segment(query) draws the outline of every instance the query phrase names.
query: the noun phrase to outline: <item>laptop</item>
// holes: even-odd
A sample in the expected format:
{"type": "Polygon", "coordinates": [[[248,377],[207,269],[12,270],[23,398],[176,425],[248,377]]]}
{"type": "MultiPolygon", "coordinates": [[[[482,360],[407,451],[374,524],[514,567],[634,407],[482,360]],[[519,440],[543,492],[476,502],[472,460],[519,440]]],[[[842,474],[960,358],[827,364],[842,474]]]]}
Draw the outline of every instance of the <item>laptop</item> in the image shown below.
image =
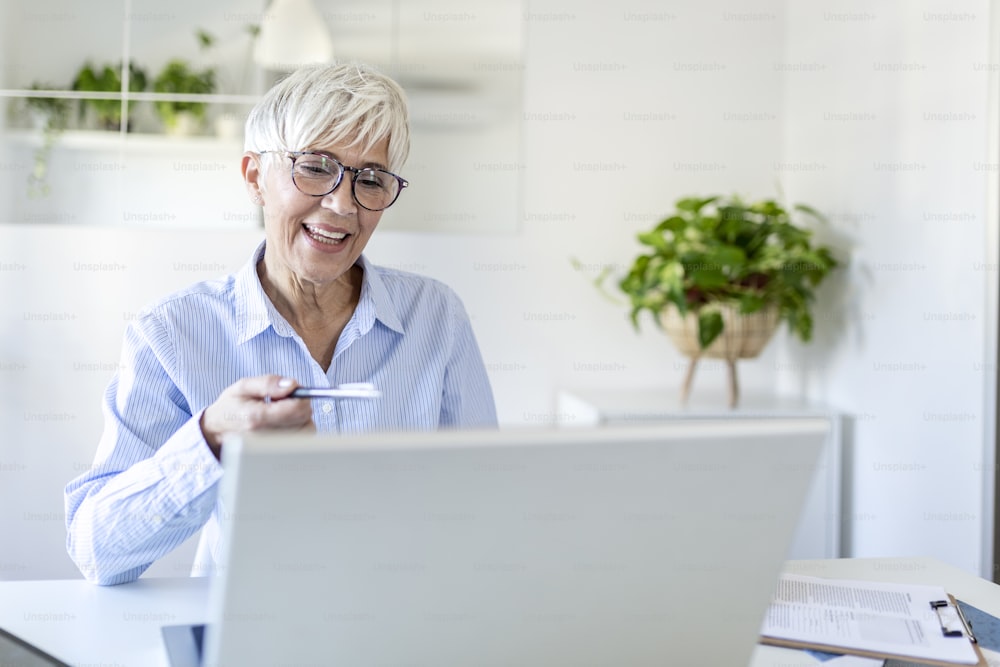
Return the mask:
{"type": "Polygon", "coordinates": [[[190,628],[164,629],[173,660],[223,666],[281,665],[412,666],[744,665],[750,660],[764,613],[786,555],[829,428],[825,419],[688,421],[653,426],[316,436],[273,434],[235,436],[225,442],[220,496],[224,509],[223,561],[211,585],[209,620],[200,649],[190,628]]]}

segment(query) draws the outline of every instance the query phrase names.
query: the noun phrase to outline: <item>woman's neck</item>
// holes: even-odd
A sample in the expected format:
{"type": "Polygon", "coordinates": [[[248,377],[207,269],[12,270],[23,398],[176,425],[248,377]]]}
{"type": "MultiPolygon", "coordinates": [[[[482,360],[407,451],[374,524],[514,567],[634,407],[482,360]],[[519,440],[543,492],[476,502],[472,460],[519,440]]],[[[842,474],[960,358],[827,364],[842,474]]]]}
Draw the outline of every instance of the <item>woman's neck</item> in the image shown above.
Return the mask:
{"type": "Polygon", "coordinates": [[[265,255],[257,265],[257,273],[265,293],[278,311],[300,335],[332,329],[342,329],[353,313],[360,298],[363,269],[356,264],[334,281],[324,284],[318,284],[301,280],[293,272],[270,266],[265,255]]]}

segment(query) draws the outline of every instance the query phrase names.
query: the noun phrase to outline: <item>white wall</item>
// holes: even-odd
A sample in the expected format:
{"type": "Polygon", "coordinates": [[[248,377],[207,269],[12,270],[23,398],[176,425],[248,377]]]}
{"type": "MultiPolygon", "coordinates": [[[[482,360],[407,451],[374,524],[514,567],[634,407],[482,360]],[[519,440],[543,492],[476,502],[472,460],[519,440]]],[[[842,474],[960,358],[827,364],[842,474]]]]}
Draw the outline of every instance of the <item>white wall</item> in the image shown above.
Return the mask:
{"type": "Polygon", "coordinates": [[[804,166],[788,173],[788,194],[832,213],[837,242],[851,249],[851,263],[837,279],[838,298],[827,301],[825,332],[811,349],[787,346],[781,362],[790,372],[779,376],[783,387],[838,406],[855,415],[855,438],[847,466],[850,488],[846,542],[857,556],[930,555],[977,573],[992,569],[982,563],[984,502],[984,438],[993,420],[988,383],[996,382],[995,359],[987,333],[997,305],[987,303],[987,287],[998,276],[985,240],[995,237],[996,221],[987,216],[988,191],[997,178],[997,164],[990,161],[990,79],[996,80],[997,59],[989,43],[990,2],[983,0],[952,3],[899,1],[878,3],[787,3],[785,62],[803,67],[785,74],[783,161],[804,166]]]}
{"type": "MultiPolygon", "coordinates": [[[[982,484],[975,473],[983,438],[977,422],[924,420],[923,415],[981,413],[983,374],[973,371],[984,344],[982,322],[924,321],[923,312],[981,313],[986,275],[971,268],[983,252],[985,177],[966,168],[975,160],[974,143],[985,142],[985,81],[956,69],[934,80],[863,76],[871,60],[920,58],[936,70],[986,51],[985,29],[951,34],[896,5],[880,5],[872,35],[858,33],[782,0],[590,3],[532,0],[528,10],[523,169],[524,218],[516,235],[477,236],[388,232],[376,233],[369,250],[374,260],[442,278],[458,290],[468,306],[497,394],[501,422],[509,428],[553,422],[555,390],[570,387],[679,386],[685,362],[647,321],[641,336],[631,330],[624,307],[607,302],[569,262],[576,256],[592,276],[603,264],[623,265],[639,250],[634,234],[656,222],[681,194],[737,191],[750,196],[773,196],[779,182],[793,199],[833,212],[834,234],[859,248],[859,257],[823,295],[818,344],[807,349],[782,337],[757,360],[740,366],[745,391],[801,390],[859,416],[853,466],[852,511],[860,514],[849,535],[860,554],[929,554],[973,570],[980,543],[977,521],[925,519],[926,513],[978,512],[982,484]],[[915,99],[934,110],[931,84],[949,86],[939,110],[976,113],[978,121],[935,125],[908,111],[915,99]],[[908,173],[872,172],[872,159],[925,162],[934,169],[916,184],[908,173]],[[877,127],[822,121],[825,108],[841,110],[875,108],[877,127]],[[807,78],[781,65],[815,59],[830,63],[830,72],[807,78]],[[923,363],[929,370],[913,374],[872,371],[872,363],[923,363]],[[972,224],[922,220],[922,212],[969,211],[972,224]],[[882,463],[919,463],[928,469],[911,475],[873,470],[882,463]],[[923,262],[925,271],[909,273],[874,267],[895,262],[923,262]],[[828,165],[819,176],[788,165],[815,159],[828,165]],[[931,484],[943,485],[948,494],[927,493],[931,484]],[[908,28],[898,37],[897,19],[908,28]]],[[[213,233],[10,226],[0,227],[1,283],[0,347],[0,428],[0,534],[18,536],[0,549],[0,579],[77,575],[62,551],[61,486],[91,459],[100,429],[99,397],[117,357],[124,320],[139,305],[181,285],[237,267],[257,239],[252,230],[213,233]],[[77,315],[69,321],[25,319],[24,313],[77,315]],[[100,262],[125,266],[97,272],[74,267],[100,262]]],[[[709,393],[725,386],[722,368],[706,364],[697,377],[695,392],[709,393]]],[[[164,563],[157,572],[177,575],[180,559],[164,563]]]]}
{"type": "MultiPolygon", "coordinates": [[[[651,1],[593,5],[543,0],[528,9],[523,174],[524,217],[519,234],[481,236],[381,232],[372,242],[370,255],[378,261],[442,278],[458,290],[467,303],[495,386],[501,422],[507,427],[536,426],[554,421],[554,392],[561,387],[585,386],[680,385],[684,363],[651,325],[638,337],[627,322],[625,307],[607,302],[569,262],[578,257],[593,275],[601,264],[627,262],[639,248],[633,235],[659,219],[677,197],[688,193],[738,190],[749,194],[773,194],[772,178],[766,167],[779,157],[780,78],[769,67],[782,51],[780,2],[716,2],[692,6],[651,1]]],[[[23,536],[0,557],[0,577],[75,576],[62,551],[61,486],[91,459],[100,430],[99,398],[117,357],[125,317],[142,303],[181,285],[238,266],[257,237],[251,232],[206,233],[9,226],[0,228],[0,261],[14,266],[0,275],[5,308],[1,328],[5,440],[0,447],[0,488],[6,500],[0,508],[0,533],[23,536]],[[77,315],[69,321],[24,320],[24,313],[77,315]],[[208,267],[206,272],[174,271],[173,263],[208,267]],[[109,265],[109,271],[92,271],[73,268],[96,263],[109,265]]],[[[772,375],[766,362],[745,367],[742,380],[747,389],[770,387],[772,375]]],[[[708,364],[700,371],[696,392],[724,386],[721,369],[708,364]]],[[[177,565],[159,569],[175,575],[177,565]]]]}

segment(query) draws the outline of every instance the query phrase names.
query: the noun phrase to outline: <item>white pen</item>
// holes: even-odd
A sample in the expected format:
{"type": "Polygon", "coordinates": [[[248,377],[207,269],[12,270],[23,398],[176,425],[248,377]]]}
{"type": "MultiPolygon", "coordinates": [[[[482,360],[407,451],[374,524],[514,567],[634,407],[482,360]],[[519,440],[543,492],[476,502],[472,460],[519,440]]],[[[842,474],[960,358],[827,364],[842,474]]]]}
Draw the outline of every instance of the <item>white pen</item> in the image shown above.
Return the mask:
{"type": "MultiPolygon", "coordinates": [[[[318,398],[358,398],[373,399],[381,397],[381,392],[370,383],[348,383],[329,388],[313,387],[299,387],[285,398],[309,399],[318,398]]],[[[269,394],[265,399],[265,403],[270,403],[272,399],[269,394]]]]}

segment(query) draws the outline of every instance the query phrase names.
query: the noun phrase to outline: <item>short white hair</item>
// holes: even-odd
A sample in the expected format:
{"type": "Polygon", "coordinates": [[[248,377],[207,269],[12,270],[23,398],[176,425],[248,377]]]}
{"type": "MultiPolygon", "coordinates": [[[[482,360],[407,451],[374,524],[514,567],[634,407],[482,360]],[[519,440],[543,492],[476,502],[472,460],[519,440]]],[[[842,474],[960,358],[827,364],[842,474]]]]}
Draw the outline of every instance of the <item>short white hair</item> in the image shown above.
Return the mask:
{"type": "Polygon", "coordinates": [[[249,113],[245,128],[245,150],[254,152],[311,150],[336,145],[359,149],[365,153],[384,139],[388,139],[388,168],[394,171],[400,169],[407,159],[409,151],[409,117],[405,92],[395,81],[371,67],[360,64],[336,64],[332,65],[310,65],[294,71],[271,88],[249,113]]]}

